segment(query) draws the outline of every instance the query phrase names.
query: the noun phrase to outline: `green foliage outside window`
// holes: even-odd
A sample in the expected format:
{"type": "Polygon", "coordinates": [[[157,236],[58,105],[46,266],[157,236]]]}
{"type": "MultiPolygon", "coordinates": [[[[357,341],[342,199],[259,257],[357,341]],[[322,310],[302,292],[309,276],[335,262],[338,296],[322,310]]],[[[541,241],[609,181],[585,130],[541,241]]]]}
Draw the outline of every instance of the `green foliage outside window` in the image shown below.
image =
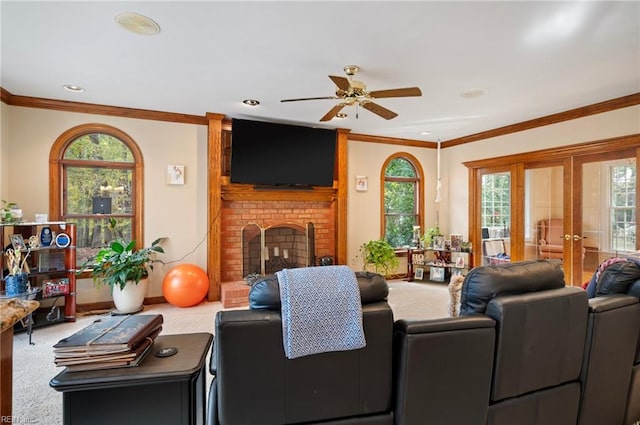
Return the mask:
{"type": "Polygon", "coordinates": [[[391,160],[385,170],[384,195],[385,227],[385,239],[392,247],[397,247],[410,245],[413,234],[413,226],[418,223],[417,200],[418,177],[414,166],[405,158],[398,157],[391,160]]]}
{"type": "Polygon", "coordinates": [[[63,213],[65,220],[71,220],[77,223],[77,234],[78,260],[83,261],[95,254],[99,248],[107,246],[112,240],[119,238],[128,240],[132,239],[133,197],[133,173],[135,165],[133,155],[128,146],[119,139],[107,134],[90,133],[77,138],[69,144],[64,153],[64,170],[65,200],[63,213]],[[93,198],[110,198],[111,206],[111,214],[93,214],[93,198]],[[115,234],[108,224],[110,219],[115,219],[115,234]]]}

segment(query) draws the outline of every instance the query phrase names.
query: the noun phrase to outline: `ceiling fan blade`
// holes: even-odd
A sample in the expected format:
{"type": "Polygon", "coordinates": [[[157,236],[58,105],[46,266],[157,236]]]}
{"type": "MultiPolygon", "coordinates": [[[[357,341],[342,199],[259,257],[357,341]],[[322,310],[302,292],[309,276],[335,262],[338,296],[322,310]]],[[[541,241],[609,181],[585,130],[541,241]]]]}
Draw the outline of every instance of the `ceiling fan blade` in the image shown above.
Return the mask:
{"type": "Polygon", "coordinates": [[[345,103],[341,103],[337,105],[336,105],[326,114],[320,119],[321,123],[323,121],[328,121],[335,117],[346,105],[345,103]]]}
{"type": "Polygon", "coordinates": [[[338,76],[332,76],[330,75],[329,77],[334,83],[337,87],[344,91],[348,91],[350,88],[350,83],[348,79],[344,77],[338,76]]]}
{"type": "Polygon", "coordinates": [[[364,108],[376,114],[385,119],[389,120],[395,118],[398,114],[373,102],[361,102],[360,105],[364,108]]]}
{"type": "Polygon", "coordinates": [[[374,91],[373,91],[368,94],[373,98],[379,98],[402,97],[421,96],[422,94],[421,90],[417,87],[410,87],[406,88],[391,89],[374,91]]]}
{"type": "Polygon", "coordinates": [[[330,99],[330,100],[334,99],[338,99],[338,97],[332,96],[330,97],[316,97],[302,98],[284,99],[280,101],[283,102],[292,102],[297,101],[316,100],[325,100],[330,99]]]}

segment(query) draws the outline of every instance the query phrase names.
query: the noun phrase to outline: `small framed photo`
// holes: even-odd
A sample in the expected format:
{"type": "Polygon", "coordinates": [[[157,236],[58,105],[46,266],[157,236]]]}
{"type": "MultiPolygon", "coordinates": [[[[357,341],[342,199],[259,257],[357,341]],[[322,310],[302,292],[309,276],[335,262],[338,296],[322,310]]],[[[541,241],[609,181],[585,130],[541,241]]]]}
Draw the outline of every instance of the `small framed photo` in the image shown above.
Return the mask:
{"type": "Polygon", "coordinates": [[[436,282],[444,282],[445,278],[445,268],[443,267],[431,267],[430,270],[430,275],[429,279],[436,282]]]}
{"type": "Polygon", "coordinates": [[[438,235],[433,237],[433,246],[434,250],[444,250],[445,248],[445,240],[443,235],[438,235]]]}
{"type": "Polygon", "coordinates": [[[415,272],[414,273],[414,278],[417,280],[422,280],[424,277],[424,269],[422,268],[416,268],[415,272]]]}
{"type": "Polygon", "coordinates": [[[464,268],[465,266],[465,262],[464,257],[460,256],[456,258],[455,265],[456,268],[464,268]]]}
{"type": "Polygon", "coordinates": [[[23,236],[20,234],[14,234],[10,236],[11,243],[13,247],[14,250],[26,250],[26,245],[23,236]]]}
{"type": "Polygon", "coordinates": [[[356,191],[362,192],[366,192],[368,189],[368,178],[365,176],[356,176],[356,191]]]}
{"type": "Polygon", "coordinates": [[[451,248],[452,251],[460,251],[461,249],[462,244],[463,240],[463,235],[461,234],[450,234],[451,248]]]}

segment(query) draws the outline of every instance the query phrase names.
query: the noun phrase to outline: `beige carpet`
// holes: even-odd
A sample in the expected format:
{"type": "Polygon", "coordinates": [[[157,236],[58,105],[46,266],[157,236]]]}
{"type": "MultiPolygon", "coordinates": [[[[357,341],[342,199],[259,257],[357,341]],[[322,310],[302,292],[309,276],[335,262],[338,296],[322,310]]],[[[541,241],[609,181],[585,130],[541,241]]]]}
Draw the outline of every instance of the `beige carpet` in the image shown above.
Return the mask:
{"type": "MultiPolygon", "coordinates": [[[[75,323],[64,323],[35,329],[32,338],[35,345],[29,345],[27,333],[20,333],[14,336],[13,405],[13,422],[27,424],[62,425],[62,394],[49,387],[49,381],[62,370],[53,363],[52,346],[61,339],[85,327],[95,319],[96,315],[79,317],[75,323]]],[[[395,319],[425,319],[447,316],[448,288],[444,284],[412,283],[400,281],[390,281],[389,303],[393,310],[395,319]]],[[[162,314],[164,319],[162,335],[198,332],[213,332],[214,314],[222,308],[220,302],[204,302],[196,306],[188,308],[178,308],[168,304],[158,304],[145,307],[144,314],[162,314]]],[[[211,379],[208,375],[207,390],[211,379]]],[[[101,404],[106,400],[95,400],[101,404]]]]}

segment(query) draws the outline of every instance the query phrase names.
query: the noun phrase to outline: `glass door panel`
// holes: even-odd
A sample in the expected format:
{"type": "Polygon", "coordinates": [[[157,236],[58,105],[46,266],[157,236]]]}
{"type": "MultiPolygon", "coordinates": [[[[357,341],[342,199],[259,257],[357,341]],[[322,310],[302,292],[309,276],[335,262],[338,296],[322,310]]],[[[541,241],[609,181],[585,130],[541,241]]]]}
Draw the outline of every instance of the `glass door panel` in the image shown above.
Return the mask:
{"type": "Polygon", "coordinates": [[[524,183],[524,245],[524,260],[549,259],[562,262],[567,256],[564,252],[564,212],[563,201],[564,197],[563,176],[563,166],[553,166],[549,167],[526,169],[524,183]]]}
{"type": "Polygon", "coordinates": [[[482,265],[494,265],[510,261],[511,230],[511,175],[509,171],[482,175],[481,185],[481,208],[480,212],[482,265]]]}
{"type": "Polygon", "coordinates": [[[626,255],[636,250],[636,166],[635,159],[615,160],[583,163],[581,167],[581,209],[575,217],[579,219],[574,225],[572,236],[575,242],[574,253],[582,258],[580,270],[573,275],[573,284],[578,285],[588,281],[602,261],[611,257],[626,255]]]}

